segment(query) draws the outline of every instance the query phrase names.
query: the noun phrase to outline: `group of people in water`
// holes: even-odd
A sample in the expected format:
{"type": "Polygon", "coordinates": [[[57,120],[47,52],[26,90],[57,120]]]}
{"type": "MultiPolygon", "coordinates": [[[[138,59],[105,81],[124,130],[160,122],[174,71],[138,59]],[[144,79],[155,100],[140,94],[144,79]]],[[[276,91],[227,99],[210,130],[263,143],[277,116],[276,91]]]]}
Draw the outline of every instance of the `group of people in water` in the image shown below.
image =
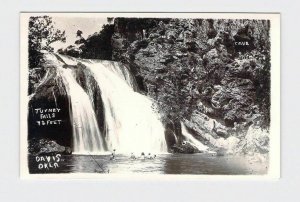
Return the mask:
{"type": "Polygon", "coordinates": [[[155,159],[156,157],[155,153],[154,155],[151,155],[151,153],[148,153],[147,157],[144,152],[142,152],[140,157],[138,158],[133,154],[135,153],[131,153],[130,159],[136,160],[137,159],[145,160],[146,159],[155,159]]]}
{"type": "MultiPolygon", "coordinates": [[[[135,160],[140,159],[142,160],[149,159],[151,160],[156,158],[156,155],[154,154],[148,153],[148,155],[145,155],[145,154],[143,151],[139,157],[138,157],[133,154],[135,153],[131,153],[130,158],[130,159],[135,160]]],[[[115,160],[115,154],[116,150],[114,149],[110,157],[110,160],[115,160]]]]}

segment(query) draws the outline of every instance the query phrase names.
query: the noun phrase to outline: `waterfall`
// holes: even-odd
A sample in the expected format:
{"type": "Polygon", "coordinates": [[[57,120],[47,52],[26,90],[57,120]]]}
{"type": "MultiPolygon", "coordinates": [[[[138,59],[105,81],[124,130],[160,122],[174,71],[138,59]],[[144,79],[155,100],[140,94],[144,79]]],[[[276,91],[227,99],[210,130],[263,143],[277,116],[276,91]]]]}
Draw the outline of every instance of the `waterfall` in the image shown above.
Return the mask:
{"type": "Polygon", "coordinates": [[[97,123],[96,117],[90,100],[88,95],[84,91],[81,86],[77,83],[71,69],[66,69],[58,66],[58,71],[66,88],[69,98],[71,104],[70,113],[71,120],[73,124],[73,153],[85,154],[92,153],[98,153],[103,152],[103,140],[100,133],[97,123]]]}
{"type": "MultiPolygon", "coordinates": [[[[105,136],[105,142],[109,151],[116,149],[116,153],[131,153],[140,154],[141,152],[150,153],[160,153],[167,152],[167,148],[164,131],[164,127],[159,118],[159,114],[154,109],[155,106],[150,98],[135,91],[137,87],[134,79],[127,68],[116,62],[95,60],[83,60],[62,56],[60,56],[68,65],[77,65],[79,62],[85,66],[84,72],[94,78],[101,91],[101,96],[104,108],[105,120],[105,130],[103,136],[105,136]]],[[[78,96],[77,99],[84,99],[84,102],[88,102],[88,97],[84,92],[85,96],[78,96]]],[[[94,113],[93,109],[87,111],[85,105],[83,105],[87,115],[90,112],[94,118],[94,113]]],[[[97,134],[88,141],[91,142],[95,141],[95,138],[102,136],[97,134]]],[[[73,114],[79,118],[82,114],[73,114]]],[[[97,124],[96,119],[93,118],[93,123],[97,124]]],[[[70,95],[72,99],[77,95],[70,95]]],[[[83,89],[77,84],[81,89],[77,91],[83,91],[83,89]]],[[[74,78],[73,78],[72,82],[76,82],[74,78]]],[[[89,99],[92,99],[91,95],[89,99]]],[[[90,88],[88,83],[88,88],[90,88]]]]}
{"type": "Polygon", "coordinates": [[[191,135],[187,130],[185,125],[182,123],[181,122],[182,134],[187,142],[188,142],[192,145],[194,146],[201,151],[207,150],[209,148],[203,144],[198,140],[191,135]]]}

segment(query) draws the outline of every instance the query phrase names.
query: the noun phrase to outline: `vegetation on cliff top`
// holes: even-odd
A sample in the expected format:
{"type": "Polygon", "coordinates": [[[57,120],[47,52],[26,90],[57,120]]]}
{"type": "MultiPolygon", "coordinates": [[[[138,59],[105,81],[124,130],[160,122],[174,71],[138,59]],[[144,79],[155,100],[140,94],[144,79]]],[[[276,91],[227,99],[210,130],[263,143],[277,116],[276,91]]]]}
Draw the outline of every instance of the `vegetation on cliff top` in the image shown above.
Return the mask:
{"type": "Polygon", "coordinates": [[[65,32],[55,28],[51,17],[47,16],[33,16],[29,18],[28,48],[29,46],[29,67],[32,68],[38,67],[42,59],[42,50],[45,50],[51,52],[53,51],[53,49],[50,45],[56,41],[60,41],[64,42],[66,41],[65,32]]]}
{"type": "Polygon", "coordinates": [[[112,53],[111,38],[114,30],[114,26],[109,24],[107,24],[102,27],[101,31],[95,33],[87,37],[86,39],[81,36],[82,32],[81,30],[77,30],[77,36],[78,40],[74,41],[74,45],[71,45],[64,49],[60,49],[59,48],[58,53],[68,55],[73,57],[77,57],[89,59],[93,59],[112,60],[112,53]]]}

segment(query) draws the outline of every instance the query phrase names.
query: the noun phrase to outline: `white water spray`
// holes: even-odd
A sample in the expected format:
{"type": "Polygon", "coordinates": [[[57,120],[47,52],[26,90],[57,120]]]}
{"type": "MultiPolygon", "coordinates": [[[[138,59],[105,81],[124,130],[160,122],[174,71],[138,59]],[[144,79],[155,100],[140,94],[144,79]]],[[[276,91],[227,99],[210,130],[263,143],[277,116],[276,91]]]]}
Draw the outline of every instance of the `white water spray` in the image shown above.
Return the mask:
{"type": "Polygon", "coordinates": [[[142,152],[149,153],[162,153],[167,152],[167,147],[164,132],[164,127],[159,119],[159,115],[153,109],[153,103],[151,99],[134,91],[136,87],[135,81],[127,68],[119,65],[119,63],[109,61],[89,60],[79,60],[72,58],[61,56],[65,62],[71,65],[75,65],[79,62],[87,67],[84,71],[85,73],[94,77],[100,89],[102,101],[104,106],[105,120],[105,140],[109,151],[116,149],[116,152],[121,153],[132,153],[139,154],[142,152]]]}
{"type": "Polygon", "coordinates": [[[71,105],[70,112],[71,119],[73,126],[73,153],[83,154],[94,153],[99,153],[104,151],[103,142],[97,123],[96,117],[93,109],[88,95],[84,91],[81,86],[77,83],[73,75],[71,69],[66,69],[58,66],[58,71],[60,74],[67,91],[71,105]]]}
{"type": "Polygon", "coordinates": [[[101,90],[101,95],[104,106],[105,112],[106,140],[109,150],[115,149],[119,152],[124,153],[132,153],[149,152],[153,153],[167,152],[167,148],[164,133],[164,128],[161,122],[160,122],[158,114],[154,112],[152,102],[149,98],[134,91],[134,82],[130,77],[129,71],[125,67],[121,67],[115,64],[111,63],[96,62],[92,61],[91,63],[84,63],[94,76],[101,90]]]}

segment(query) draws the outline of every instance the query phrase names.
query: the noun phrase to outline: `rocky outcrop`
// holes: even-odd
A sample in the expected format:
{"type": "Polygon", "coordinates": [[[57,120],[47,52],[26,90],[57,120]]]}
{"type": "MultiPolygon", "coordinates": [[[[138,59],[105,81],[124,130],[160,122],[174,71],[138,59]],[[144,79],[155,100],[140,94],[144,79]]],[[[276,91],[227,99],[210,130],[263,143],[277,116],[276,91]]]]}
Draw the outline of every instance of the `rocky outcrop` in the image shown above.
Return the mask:
{"type": "Polygon", "coordinates": [[[46,155],[61,154],[68,155],[72,154],[72,151],[70,147],[65,147],[60,145],[56,142],[52,140],[46,139],[31,139],[30,141],[29,139],[28,149],[29,153],[33,155],[46,155]]]}
{"type": "Polygon", "coordinates": [[[181,153],[188,154],[201,153],[204,151],[201,151],[194,146],[188,142],[185,141],[180,144],[176,144],[171,147],[171,152],[174,153],[181,153]]]}
{"type": "Polygon", "coordinates": [[[206,145],[210,147],[211,150],[216,152],[219,154],[238,154],[253,155],[257,153],[264,154],[269,153],[269,133],[267,129],[262,129],[259,123],[260,118],[258,116],[252,120],[253,124],[247,127],[247,123],[237,124],[233,127],[227,127],[219,123],[215,120],[210,118],[204,114],[195,111],[192,115],[190,120],[185,120],[185,124],[191,133],[200,141],[206,145]]]}
{"type": "Polygon", "coordinates": [[[45,69],[41,67],[39,67],[35,68],[29,69],[29,78],[28,89],[28,93],[31,94],[35,91],[43,77],[45,76],[46,72],[46,70],[45,69]]]}
{"type": "MultiPolygon", "coordinates": [[[[142,81],[140,86],[148,95],[156,100],[164,121],[173,123],[184,122],[187,127],[194,132],[194,136],[202,142],[221,153],[230,153],[241,152],[242,145],[251,127],[269,128],[270,92],[269,30],[269,22],[262,20],[223,20],[201,19],[170,19],[166,20],[156,19],[144,19],[141,24],[146,24],[151,22],[151,26],[146,27],[141,26],[130,29],[129,23],[133,23],[131,19],[116,19],[115,21],[115,31],[112,38],[113,56],[115,60],[121,61],[130,68],[137,78],[142,81]]],[[[174,142],[171,132],[167,132],[170,142],[174,142]]],[[[244,151],[252,150],[248,148],[244,151]]]]}
{"type": "Polygon", "coordinates": [[[81,56],[83,51],[83,46],[84,48],[83,44],[76,44],[74,45],[69,45],[67,48],[63,49],[59,49],[57,52],[60,54],[67,55],[73,57],[79,57],[81,56]]]}
{"type": "MultiPolygon", "coordinates": [[[[70,147],[72,143],[72,127],[70,119],[70,105],[67,93],[61,77],[57,69],[59,67],[63,67],[65,64],[58,57],[53,54],[49,53],[44,53],[43,58],[44,62],[40,65],[46,73],[42,78],[38,80],[35,86],[33,93],[29,95],[28,112],[28,139],[30,140],[34,138],[41,139],[45,138],[56,141],[59,144],[70,147]],[[48,119],[41,118],[41,113],[38,113],[37,109],[46,109],[60,108],[59,113],[55,113],[54,117],[50,120],[59,120],[59,124],[52,125],[42,125],[40,121],[45,121],[48,119]]],[[[53,116],[52,112],[50,116],[53,116]]]]}

